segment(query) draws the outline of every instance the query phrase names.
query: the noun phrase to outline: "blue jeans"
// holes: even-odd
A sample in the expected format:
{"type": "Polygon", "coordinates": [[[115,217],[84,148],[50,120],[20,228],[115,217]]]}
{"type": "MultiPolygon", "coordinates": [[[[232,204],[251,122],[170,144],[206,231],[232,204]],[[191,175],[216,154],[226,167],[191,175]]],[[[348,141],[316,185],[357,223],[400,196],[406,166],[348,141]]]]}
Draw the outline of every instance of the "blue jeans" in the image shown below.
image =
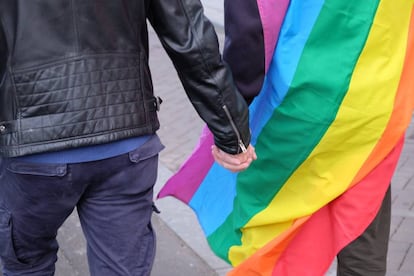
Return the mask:
{"type": "Polygon", "coordinates": [[[27,163],[10,159],[0,159],[0,255],[4,268],[4,276],[27,275],[54,275],[58,246],[56,236],[59,228],[76,207],[87,243],[87,252],[91,275],[120,275],[124,276],[149,275],[151,270],[155,254],[155,239],[150,220],[153,208],[153,187],[157,178],[158,153],[163,147],[158,137],[154,136],[142,146],[131,152],[111,158],[91,162],[68,164],[49,164],[27,163]]]}

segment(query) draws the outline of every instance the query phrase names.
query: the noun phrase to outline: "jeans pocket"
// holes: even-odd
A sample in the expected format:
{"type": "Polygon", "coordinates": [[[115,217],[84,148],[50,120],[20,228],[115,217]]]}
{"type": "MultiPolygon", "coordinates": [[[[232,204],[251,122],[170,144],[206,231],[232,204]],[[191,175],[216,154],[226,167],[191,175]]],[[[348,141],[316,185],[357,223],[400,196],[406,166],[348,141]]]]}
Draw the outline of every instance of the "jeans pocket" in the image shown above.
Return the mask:
{"type": "Polygon", "coordinates": [[[61,177],[66,175],[67,171],[67,164],[50,164],[38,163],[22,162],[16,161],[14,162],[10,162],[8,169],[11,172],[18,174],[26,175],[43,176],[51,177],[52,176],[57,176],[61,177]]]}
{"type": "Polygon", "coordinates": [[[136,163],[150,158],[158,155],[159,152],[163,149],[164,149],[164,146],[157,135],[155,135],[152,137],[146,142],[138,148],[130,152],[129,153],[129,158],[131,162],[136,163]]]}
{"type": "Polygon", "coordinates": [[[10,212],[0,207],[0,256],[2,260],[6,263],[21,263],[17,258],[14,246],[12,232],[12,218],[10,212]]]}
{"type": "Polygon", "coordinates": [[[66,198],[72,191],[72,175],[69,170],[67,164],[52,164],[34,163],[18,161],[11,161],[7,167],[7,172],[5,173],[4,180],[8,182],[8,186],[13,186],[14,191],[20,190],[21,192],[18,196],[22,198],[25,196],[38,199],[38,201],[43,200],[50,200],[54,198],[66,198]]]}
{"type": "Polygon", "coordinates": [[[147,227],[147,231],[141,236],[141,242],[138,248],[138,257],[137,261],[141,262],[136,265],[142,270],[140,270],[138,275],[149,275],[151,271],[154,261],[155,257],[156,245],[155,232],[153,229],[152,224],[150,221],[147,227]]]}

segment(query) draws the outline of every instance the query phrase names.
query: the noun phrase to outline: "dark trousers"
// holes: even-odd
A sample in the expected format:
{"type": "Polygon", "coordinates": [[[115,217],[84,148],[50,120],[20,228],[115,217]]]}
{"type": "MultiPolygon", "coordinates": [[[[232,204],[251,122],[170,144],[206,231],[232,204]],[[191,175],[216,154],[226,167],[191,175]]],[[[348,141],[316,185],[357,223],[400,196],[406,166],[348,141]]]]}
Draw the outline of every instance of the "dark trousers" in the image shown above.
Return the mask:
{"type": "Polygon", "coordinates": [[[387,255],[390,230],[391,214],[391,191],[389,187],[380,209],[376,217],[363,234],[340,251],[337,257],[338,262],[337,273],[338,276],[382,276],[386,275],[387,255]]]}
{"type": "Polygon", "coordinates": [[[87,252],[91,275],[107,276],[114,275],[124,276],[149,275],[151,270],[155,254],[155,238],[150,222],[153,205],[153,186],[156,180],[158,160],[158,154],[162,147],[158,137],[154,137],[139,148],[129,153],[115,157],[98,161],[69,164],[48,164],[26,163],[12,159],[0,159],[0,255],[4,268],[4,276],[27,275],[54,275],[58,246],[56,239],[57,231],[76,206],[87,243],[87,252]]]}

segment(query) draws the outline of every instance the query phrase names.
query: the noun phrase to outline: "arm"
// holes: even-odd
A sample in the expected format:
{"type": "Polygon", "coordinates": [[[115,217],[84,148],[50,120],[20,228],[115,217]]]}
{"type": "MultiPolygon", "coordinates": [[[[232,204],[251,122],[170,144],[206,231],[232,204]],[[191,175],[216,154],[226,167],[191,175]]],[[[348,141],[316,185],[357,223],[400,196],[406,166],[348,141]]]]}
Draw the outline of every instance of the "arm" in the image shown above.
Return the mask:
{"type": "Polygon", "coordinates": [[[238,92],[233,82],[232,76],[227,65],[223,61],[220,54],[216,34],[212,25],[204,16],[201,4],[198,0],[152,0],[149,9],[149,19],[160,40],[174,64],[186,92],[201,118],[205,121],[215,137],[215,144],[226,153],[236,154],[247,148],[250,142],[250,133],[248,125],[248,109],[246,103],[238,92]]]}
{"type": "Polygon", "coordinates": [[[236,85],[241,93],[249,104],[260,91],[263,83],[265,72],[265,63],[264,40],[262,24],[256,0],[245,0],[241,1],[231,0],[224,0],[225,32],[225,40],[223,56],[224,60],[228,63],[232,70],[236,85]]]}

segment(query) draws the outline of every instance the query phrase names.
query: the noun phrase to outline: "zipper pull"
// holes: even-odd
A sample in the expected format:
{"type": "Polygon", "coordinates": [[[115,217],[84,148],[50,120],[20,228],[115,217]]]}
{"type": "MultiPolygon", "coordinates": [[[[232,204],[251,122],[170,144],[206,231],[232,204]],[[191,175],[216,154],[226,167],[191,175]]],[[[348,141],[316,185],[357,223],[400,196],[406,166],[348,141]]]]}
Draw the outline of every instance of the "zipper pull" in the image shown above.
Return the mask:
{"type": "Polygon", "coordinates": [[[226,105],[222,105],[224,106],[222,107],[225,112],[226,116],[227,116],[231,126],[237,137],[238,142],[239,146],[243,153],[246,152],[247,152],[247,150],[241,138],[241,136],[231,115],[226,105]]]}
{"type": "Polygon", "coordinates": [[[239,145],[243,153],[247,152],[247,150],[242,140],[239,140],[239,145]]]}

